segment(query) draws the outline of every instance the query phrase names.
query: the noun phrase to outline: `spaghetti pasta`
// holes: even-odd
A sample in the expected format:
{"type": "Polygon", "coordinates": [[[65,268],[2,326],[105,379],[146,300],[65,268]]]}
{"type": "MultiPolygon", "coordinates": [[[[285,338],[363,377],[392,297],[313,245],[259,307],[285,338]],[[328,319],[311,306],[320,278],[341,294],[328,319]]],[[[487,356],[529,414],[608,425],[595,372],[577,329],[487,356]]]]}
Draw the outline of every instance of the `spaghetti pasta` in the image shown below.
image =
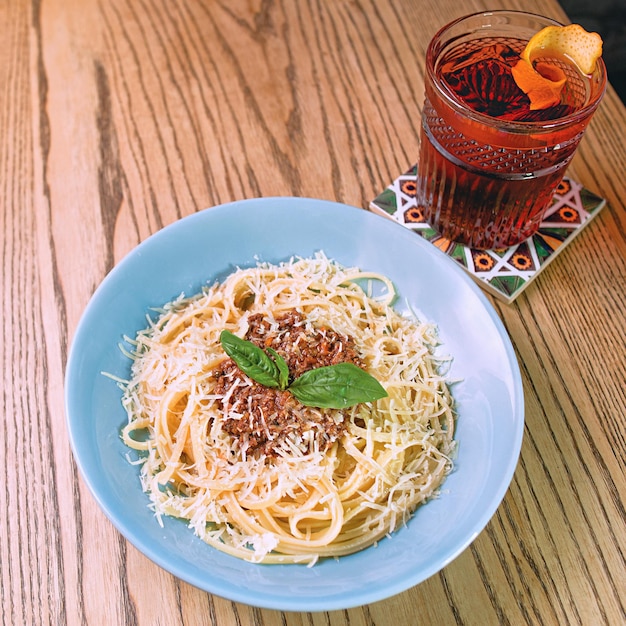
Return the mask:
{"type": "Polygon", "coordinates": [[[168,303],[132,341],[131,380],[121,383],[128,420],[120,435],[127,446],[139,452],[142,485],[157,516],[169,515],[184,519],[197,535],[216,548],[252,562],[313,564],[320,557],[346,555],[373,544],[403,524],[419,505],[435,495],[451,468],[455,444],[453,403],[446,380],[445,362],[434,355],[438,340],[435,326],[398,313],[392,308],[395,290],[388,277],[341,266],[320,253],[311,258],[240,269],[199,294],[168,303]],[[301,405],[285,391],[263,389],[239,371],[223,352],[218,338],[224,329],[282,353],[291,371],[335,362],[352,361],[374,376],[387,391],[387,397],[342,409],[318,409],[301,405]],[[368,284],[383,285],[382,296],[369,293],[368,284]]]}

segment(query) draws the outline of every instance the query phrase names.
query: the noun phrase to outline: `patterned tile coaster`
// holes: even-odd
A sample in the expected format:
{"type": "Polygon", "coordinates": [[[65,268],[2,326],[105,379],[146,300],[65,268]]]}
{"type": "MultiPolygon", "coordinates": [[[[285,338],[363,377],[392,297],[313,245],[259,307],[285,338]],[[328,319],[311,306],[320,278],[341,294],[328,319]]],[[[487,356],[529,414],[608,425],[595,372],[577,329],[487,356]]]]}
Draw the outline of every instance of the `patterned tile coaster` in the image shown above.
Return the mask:
{"type": "Polygon", "coordinates": [[[507,303],[511,303],[567,244],[583,229],[605,204],[605,200],[594,194],[569,178],[565,178],[557,189],[553,202],[536,234],[524,242],[506,249],[479,251],[451,241],[442,237],[424,221],[422,214],[416,203],[416,184],[417,164],[403,174],[370,203],[370,210],[391,218],[417,233],[456,261],[488,292],[507,303]]]}

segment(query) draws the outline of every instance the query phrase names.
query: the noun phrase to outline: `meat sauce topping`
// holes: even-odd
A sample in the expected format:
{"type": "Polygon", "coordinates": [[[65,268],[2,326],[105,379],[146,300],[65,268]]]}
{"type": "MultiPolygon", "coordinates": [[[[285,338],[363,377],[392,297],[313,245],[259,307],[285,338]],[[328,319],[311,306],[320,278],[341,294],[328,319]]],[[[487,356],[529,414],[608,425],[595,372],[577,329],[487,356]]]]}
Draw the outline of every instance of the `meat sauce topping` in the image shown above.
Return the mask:
{"type": "MultiPolygon", "coordinates": [[[[276,456],[295,447],[303,453],[318,449],[324,452],[346,429],[343,411],[305,407],[290,392],[266,387],[248,378],[231,359],[227,357],[213,373],[216,380],[215,392],[220,398],[220,408],[227,417],[223,425],[224,430],[238,440],[238,448],[251,456],[276,456]]],[[[261,314],[251,315],[245,338],[261,348],[273,348],[288,363],[290,382],[308,370],[344,362],[350,362],[362,368],[363,364],[358,354],[353,339],[326,328],[317,328],[306,322],[305,317],[296,310],[291,310],[271,321],[261,314]]]]}

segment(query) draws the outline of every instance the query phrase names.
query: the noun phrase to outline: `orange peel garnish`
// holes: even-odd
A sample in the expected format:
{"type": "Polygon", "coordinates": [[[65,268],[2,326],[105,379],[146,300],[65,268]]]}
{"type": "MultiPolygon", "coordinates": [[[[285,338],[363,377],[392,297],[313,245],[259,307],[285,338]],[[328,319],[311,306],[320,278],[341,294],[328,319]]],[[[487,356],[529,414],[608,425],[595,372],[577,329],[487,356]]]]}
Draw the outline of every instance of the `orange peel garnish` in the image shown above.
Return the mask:
{"type": "Polygon", "coordinates": [[[555,56],[560,57],[564,56],[570,59],[579,69],[583,74],[590,74],[594,71],[597,61],[602,56],[602,40],[599,34],[594,32],[588,32],[581,26],[577,24],[571,24],[567,26],[548,26],[539,31],[531,38],[520,56],[530,64],[538,57],[555,56]]]}
{"type": "Polygon", "coordinates": [[[513,78],[520,89],[529,97],[531,110],[545,109],[559,104],[561,91],[566,81],[565,73],[559,68],[540,62],[536,67],[521,58],[512,69],[513,78]]]}
{"type": "Polygon", "coordinates": [[[543,62],[534,63],[535,59],[545,57],[567,58],[576,65],[583,74],[590,74],[594,71],[596,64],[602,53],[602,40],[599,34],[587,31],[578,24],[573,24],[566,26],[548,26],[539,31],[531,38],[520,56],[520,60],[512,69],[514,79],[518,86],[529,97],[531,110],[544,109],[559,104],[561,91],[566,81],[565,73],[556,66],[543,62]]]}

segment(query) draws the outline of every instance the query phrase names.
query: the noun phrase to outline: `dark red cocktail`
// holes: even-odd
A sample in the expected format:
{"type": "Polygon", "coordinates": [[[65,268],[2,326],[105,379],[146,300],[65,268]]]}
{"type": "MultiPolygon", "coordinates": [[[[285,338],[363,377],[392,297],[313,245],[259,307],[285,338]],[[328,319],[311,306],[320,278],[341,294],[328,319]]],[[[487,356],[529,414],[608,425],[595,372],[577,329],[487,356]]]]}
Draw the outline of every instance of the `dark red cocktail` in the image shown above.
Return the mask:
{"type": "Polygon", "coordinates": [[[562,69],[567,79],[558,103],[542,110],[531,110],[529,97],[518,87],[512,75],[512,69],[530,37],[545,26],[556,23],[545,18],[520,12],[500,11],[463,18],[442,29],[429,45],[427,56],[426,94],[422,116],[422,132],[417,197],[427,221],[445,237],[481,249],[508,247],[524,240],[536,231],[560,181],[604,92],[606,81],[605,65],[599,60],[592,75],[585,75],[565,59],[549,58],[542,61],[562,69]]]}

